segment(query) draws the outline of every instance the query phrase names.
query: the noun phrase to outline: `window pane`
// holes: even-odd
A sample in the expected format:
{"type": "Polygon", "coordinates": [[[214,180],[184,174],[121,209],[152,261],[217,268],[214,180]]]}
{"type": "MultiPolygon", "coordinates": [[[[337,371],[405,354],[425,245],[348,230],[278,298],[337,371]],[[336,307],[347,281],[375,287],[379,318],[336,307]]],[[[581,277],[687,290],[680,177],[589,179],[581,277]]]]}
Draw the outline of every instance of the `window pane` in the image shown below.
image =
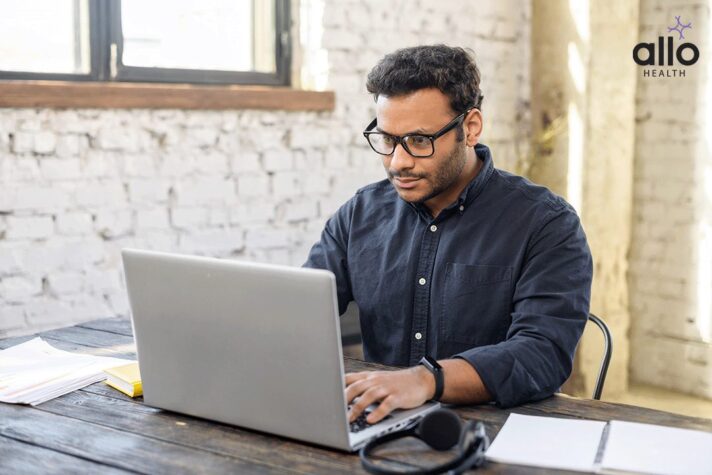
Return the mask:
{"type": "Polygon", "coordinates": [[[0,70],[45,73],[89,74],[90,70],[88,0],[3,0],[0,7],[0,70]]]}
{"type": "Polygon", "coordinates": [[[234,71],[254,71],[275,72],[274,51],[275,23],[273,1],[259,0],[153,0],[149,2],[142,0],[123,0],[121,4],[124,45],[122,63],[127,66],[234,71]]]}

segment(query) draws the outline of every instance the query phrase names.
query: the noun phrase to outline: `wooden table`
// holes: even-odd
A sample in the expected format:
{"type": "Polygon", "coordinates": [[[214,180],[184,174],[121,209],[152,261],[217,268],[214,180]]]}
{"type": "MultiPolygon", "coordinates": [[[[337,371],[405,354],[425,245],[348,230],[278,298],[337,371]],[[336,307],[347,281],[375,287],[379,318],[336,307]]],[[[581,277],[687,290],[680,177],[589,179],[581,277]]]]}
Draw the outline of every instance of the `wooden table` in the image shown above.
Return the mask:
{"type": "MultiPolygon", "coordinates": [[[[358,456],[145,406],[141,398],[131,399],[101,382],[34,407],[0,403],[0,473],[135,473],[158,474],[199,473],[294,473],[314,474],[363,473],[358,456]]],[[[617,419],[712,431],[712,419],[696,418],[631,406],[557,395],[545,400],[506,410],[487,405],[456,408],[463,418],[484,420],[490,438],[495,437],[510,412],[535,415],[603,420],[617,419]]],[[[49,343],[61,349],[99,355],[135,358],[135,349],[129,321],[124,319],[105,319],[39,334],[49,343]]],[[[445,455],[426,452],[420,442],[412,441],[397,445],[383,454],[391,461],[433,463],[445,455]]],[[[489,463],[481,473],[568,473],[563,471],[543,470],[511,465],[489,463]]],[[[379,367],[358,360],[346,359],[347,372],[379,367]]],[[[0,350],[27,340],[30,336],[0,340],[0,350]]]]}

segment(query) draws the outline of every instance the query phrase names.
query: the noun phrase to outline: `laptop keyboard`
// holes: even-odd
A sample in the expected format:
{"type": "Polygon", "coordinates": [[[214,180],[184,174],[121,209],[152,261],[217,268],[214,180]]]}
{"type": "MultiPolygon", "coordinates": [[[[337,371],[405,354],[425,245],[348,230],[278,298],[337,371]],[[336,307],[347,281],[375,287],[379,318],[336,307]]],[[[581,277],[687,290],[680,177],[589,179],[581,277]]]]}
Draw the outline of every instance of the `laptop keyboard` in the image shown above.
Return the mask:
{"type": "MultiPolygon", "coordinates": [[[[366,421],[366,418],[373,410],[369,407],[357,417],[354,421],[350,423],[350,432],[355,433],[359,432],[370,427],[375,424],[371,424],[366,421]]],[[[391,415],[388,415],[382,419],[377,424],[383,421],[385,421],[391,418],[391,415]]],[[[350,411],[351,406],[349,406],[350,411]]]]}

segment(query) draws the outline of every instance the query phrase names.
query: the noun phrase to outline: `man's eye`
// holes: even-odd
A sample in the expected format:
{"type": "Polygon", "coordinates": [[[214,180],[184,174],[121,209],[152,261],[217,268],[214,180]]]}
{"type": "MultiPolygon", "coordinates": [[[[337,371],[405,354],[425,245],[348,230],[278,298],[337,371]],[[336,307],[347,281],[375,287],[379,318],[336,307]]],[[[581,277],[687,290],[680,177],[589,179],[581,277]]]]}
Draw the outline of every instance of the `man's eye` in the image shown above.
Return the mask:
{"type": "Polygon", "coordinates": [[[417,136],[409,136],[408,139],[409,144],[415,147],[425,147],[430,145],[430,142],[428,138],[423,136],[419,136],[415,135],[417,136]]]}
{"type": "Polygon", "coordinates": [[[393,145],[395,142],[394,138],[390,136],[384,135],[382,135],[382,142],[386,145],[393,145]]]}

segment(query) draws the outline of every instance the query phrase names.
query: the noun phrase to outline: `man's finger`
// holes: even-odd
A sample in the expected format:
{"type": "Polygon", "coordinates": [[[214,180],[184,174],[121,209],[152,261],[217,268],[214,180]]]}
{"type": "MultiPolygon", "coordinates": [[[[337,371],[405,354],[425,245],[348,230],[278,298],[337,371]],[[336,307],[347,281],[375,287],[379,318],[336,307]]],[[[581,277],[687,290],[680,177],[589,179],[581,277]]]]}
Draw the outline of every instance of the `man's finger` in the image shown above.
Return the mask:
{"type": "Polygon", "coordinates": [[[377,408],[369,414],[366,419],[369,424],[374,424],[380,421],[389,414],[396,408],[396,399],[393,395],[389,395],[379,403],[377,408]]]}
{"type": "Polygon", "coordinates": [[[384,388],[379,386],[377,387],[372,387],[365,391],[351,407],[349,414],[349,422],[353,422],[366,408],[375,402],[382,400],[388,396],[388,391],[384,388]]]}
{"type": "Polygon", "coordinates": [[[345,390],[345,396],[347,404],[352,402],[355,398],[359,396],[367,390],[370,386],[369,381],[365,379],[356,381],[352,384],[348,385],[345,390]]]}
{"type": "Polygon", "coordinates": [[[365,379],[369,373],[370,372],[357,372],[355,373],[347,373],[345,376],[345,386],[347,386],[358,380],[365,379]]]}

